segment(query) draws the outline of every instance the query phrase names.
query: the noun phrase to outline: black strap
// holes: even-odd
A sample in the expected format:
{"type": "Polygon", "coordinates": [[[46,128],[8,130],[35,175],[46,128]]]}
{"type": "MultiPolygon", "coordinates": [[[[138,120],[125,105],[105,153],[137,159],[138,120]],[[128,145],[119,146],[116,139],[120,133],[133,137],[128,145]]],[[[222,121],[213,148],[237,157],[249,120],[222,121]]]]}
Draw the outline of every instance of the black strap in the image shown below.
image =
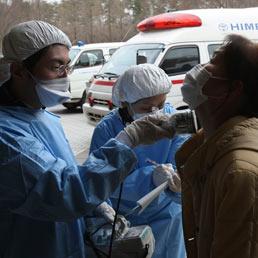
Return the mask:
{"type": "Polygon", "coordinates": [[[15,98],[12,94],[10,90],[9,83],[10,85],[10,80],[6,82],[0,87],[0,106],[24,106],[24,104],[15,98]]]}
{"type": "Polygon", "coordinates": [[[133,122],[133,120],[128,111],[127,107],[122,107],[124,108],[119,108],[119,110],[118,111],[123,123],[125,126],[129,123],[133,122]]]}

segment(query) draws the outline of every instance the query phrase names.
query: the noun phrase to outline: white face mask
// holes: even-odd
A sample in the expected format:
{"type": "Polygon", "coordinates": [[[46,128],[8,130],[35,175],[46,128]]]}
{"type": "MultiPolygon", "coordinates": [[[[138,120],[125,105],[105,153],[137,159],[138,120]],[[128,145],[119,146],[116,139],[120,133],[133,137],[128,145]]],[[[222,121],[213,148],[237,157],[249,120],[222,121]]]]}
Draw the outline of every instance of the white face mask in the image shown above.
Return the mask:
{"type": "Polygon", "coordinates": [[[157,113],[157,112],[161,112],[163,111],[160,111],[164,109],[159,109],[156,107],[152,107],[152,112],[144,113],[135,113],[131,104],[130,105],[130,109],[133,114],[132,116],[133,120],[136,120],[142,118],[142,117],[157,113]]]}
{"type": "Polygon", "coordinates": [[[202,65],[198,64],[188,72],[186,73],[183,85],[181,88],[182,95],[183,97],[183,101],[187,103],[190,109],[193,110],[197,108],[197,107],[208,99],[207,96],[203,95],[202,92],[203,87],[206,83],[212,76],[212,74],[205,69],[202,65]]]}
{"type": "Polygon", "coordinates": [[[136,120],[148,115],[152,114],[152,112],[148,112],[150,113],[134,113],[132,117],[134,121],[135,120],[136,120]]]}
{"type": "Polygon", "coordinates": [[[49,107],[57,105],[62,103],[70,99],[71,95],[69,91],[70,81],[68,77],[58,78],[59,79],[45,80],[40,80],[32,76],[33,79],[36,83],[35,88],[41,104],[44,107],[49,107]]]}

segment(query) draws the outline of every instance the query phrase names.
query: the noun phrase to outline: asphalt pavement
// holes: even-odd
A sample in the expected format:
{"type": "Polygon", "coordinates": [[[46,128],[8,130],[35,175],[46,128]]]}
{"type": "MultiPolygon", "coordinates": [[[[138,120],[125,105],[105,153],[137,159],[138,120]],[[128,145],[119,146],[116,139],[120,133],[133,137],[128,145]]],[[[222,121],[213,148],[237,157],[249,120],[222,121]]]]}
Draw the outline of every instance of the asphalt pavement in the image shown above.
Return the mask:
{"type": "Polygon", "coordinates": [[[84,162],[88,155],[88,149],[85,149],[83,150],[79,153],[77,153],[76,158],[79,164],[82,164],[84,162]]]}

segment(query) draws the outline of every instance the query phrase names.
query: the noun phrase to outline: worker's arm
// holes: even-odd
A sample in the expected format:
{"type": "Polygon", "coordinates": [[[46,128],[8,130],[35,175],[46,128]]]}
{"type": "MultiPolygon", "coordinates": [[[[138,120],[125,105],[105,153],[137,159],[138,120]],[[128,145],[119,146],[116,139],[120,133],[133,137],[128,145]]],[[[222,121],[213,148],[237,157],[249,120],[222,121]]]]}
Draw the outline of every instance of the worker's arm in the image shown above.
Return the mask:
{"type": "Polygon", "coordinates": [[[29,138],[25,137],[17,142],[15,138],[2,132],[0,139],[0,149],[2,154],[0,158],[0,189],[1,195],[0,204],[2,208],[34,219],[62,221],[70,220],[91,213],[96,206],[108,198],[111,193],[115,190],[121,181],[130,173],[136,162],[136,158],[131,149],[115,140],[112,139],[99,149],[93,152],[81,167],[67,165],[66,161],[56,157],[51,154],[40,141],[35,138],[29,138]]]}

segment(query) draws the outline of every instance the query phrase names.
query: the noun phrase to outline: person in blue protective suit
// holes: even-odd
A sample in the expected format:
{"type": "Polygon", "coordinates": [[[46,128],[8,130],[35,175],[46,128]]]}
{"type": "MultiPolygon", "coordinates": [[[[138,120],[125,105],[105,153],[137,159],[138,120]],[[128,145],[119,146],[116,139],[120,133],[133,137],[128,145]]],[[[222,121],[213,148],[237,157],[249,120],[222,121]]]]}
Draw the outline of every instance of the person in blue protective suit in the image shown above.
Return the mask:
{"type": "MultiPolygon", "coordinates": [[[[150,225],[154,234],[155,240],[155,248],[153,257],[158,258],[185,258],[185,251],[181,218],[181,194],[180,179],[174,170],[176,170],[174,157],[177,150],[190,135],[180,135],[170,139],[163,139],[151,145],[142,145],[134,149],[138,161],[133,173],[124,181],[119,213],[123,215],[128,214],[132,208],[136,206],[136,201],[145,195],[166,180],[169,180],[169,188],[150,204],[140,215],[132,214],[127,218],[133,226],[137,225],[146,224],[150,225]],[[154,161],[157,165],[153,165],[154,161]]],[[[133,121],[154,112],[160,112],[168,114],[172,114],[176,111],[169,103],[165,103],[167,94],[171,88],[171,83],[168,77],[163,70],[151,64],[142,64],[137,66],[133,66],[120,76],[113,88],[112,98],[113,102],[118,108],[114,110],[103,118],[97,126],[94,131],[90,148],[90,152],[94,151],[114,137],[128,125],[133,121]]],[[[118,190],[110,199],[115,208],[118,201],[118,190]]]]}
{"type": "Polygon", "coordinates": [[[2,43],[3,58],[1,62],[10,63],[10,76],[0,88],[0,211],[0,257],[7,258],[85,258],[84,237],[85,229],[84,216],[92,216],[98,212],[112,222],[113,210],[105,201],[131,171],[136,162],[136,158],[131,148],[143,143],[150,143],[164,137],[170,137],[174,134],[172,129],[160,124],[161,117],[155,116],[146,118],[139,123],[131,124],[127,131],[122,131],[116,138],[109,141],[99,149],[94,151],[82,165],[78,166],[63,131],[59,117],[45,110],[45,108],[61,103],[69,98],[69,56],[70,40],[61,30],[45,22],[39,21],[29,21],[14,26],[5,36],[2,43]]]}

